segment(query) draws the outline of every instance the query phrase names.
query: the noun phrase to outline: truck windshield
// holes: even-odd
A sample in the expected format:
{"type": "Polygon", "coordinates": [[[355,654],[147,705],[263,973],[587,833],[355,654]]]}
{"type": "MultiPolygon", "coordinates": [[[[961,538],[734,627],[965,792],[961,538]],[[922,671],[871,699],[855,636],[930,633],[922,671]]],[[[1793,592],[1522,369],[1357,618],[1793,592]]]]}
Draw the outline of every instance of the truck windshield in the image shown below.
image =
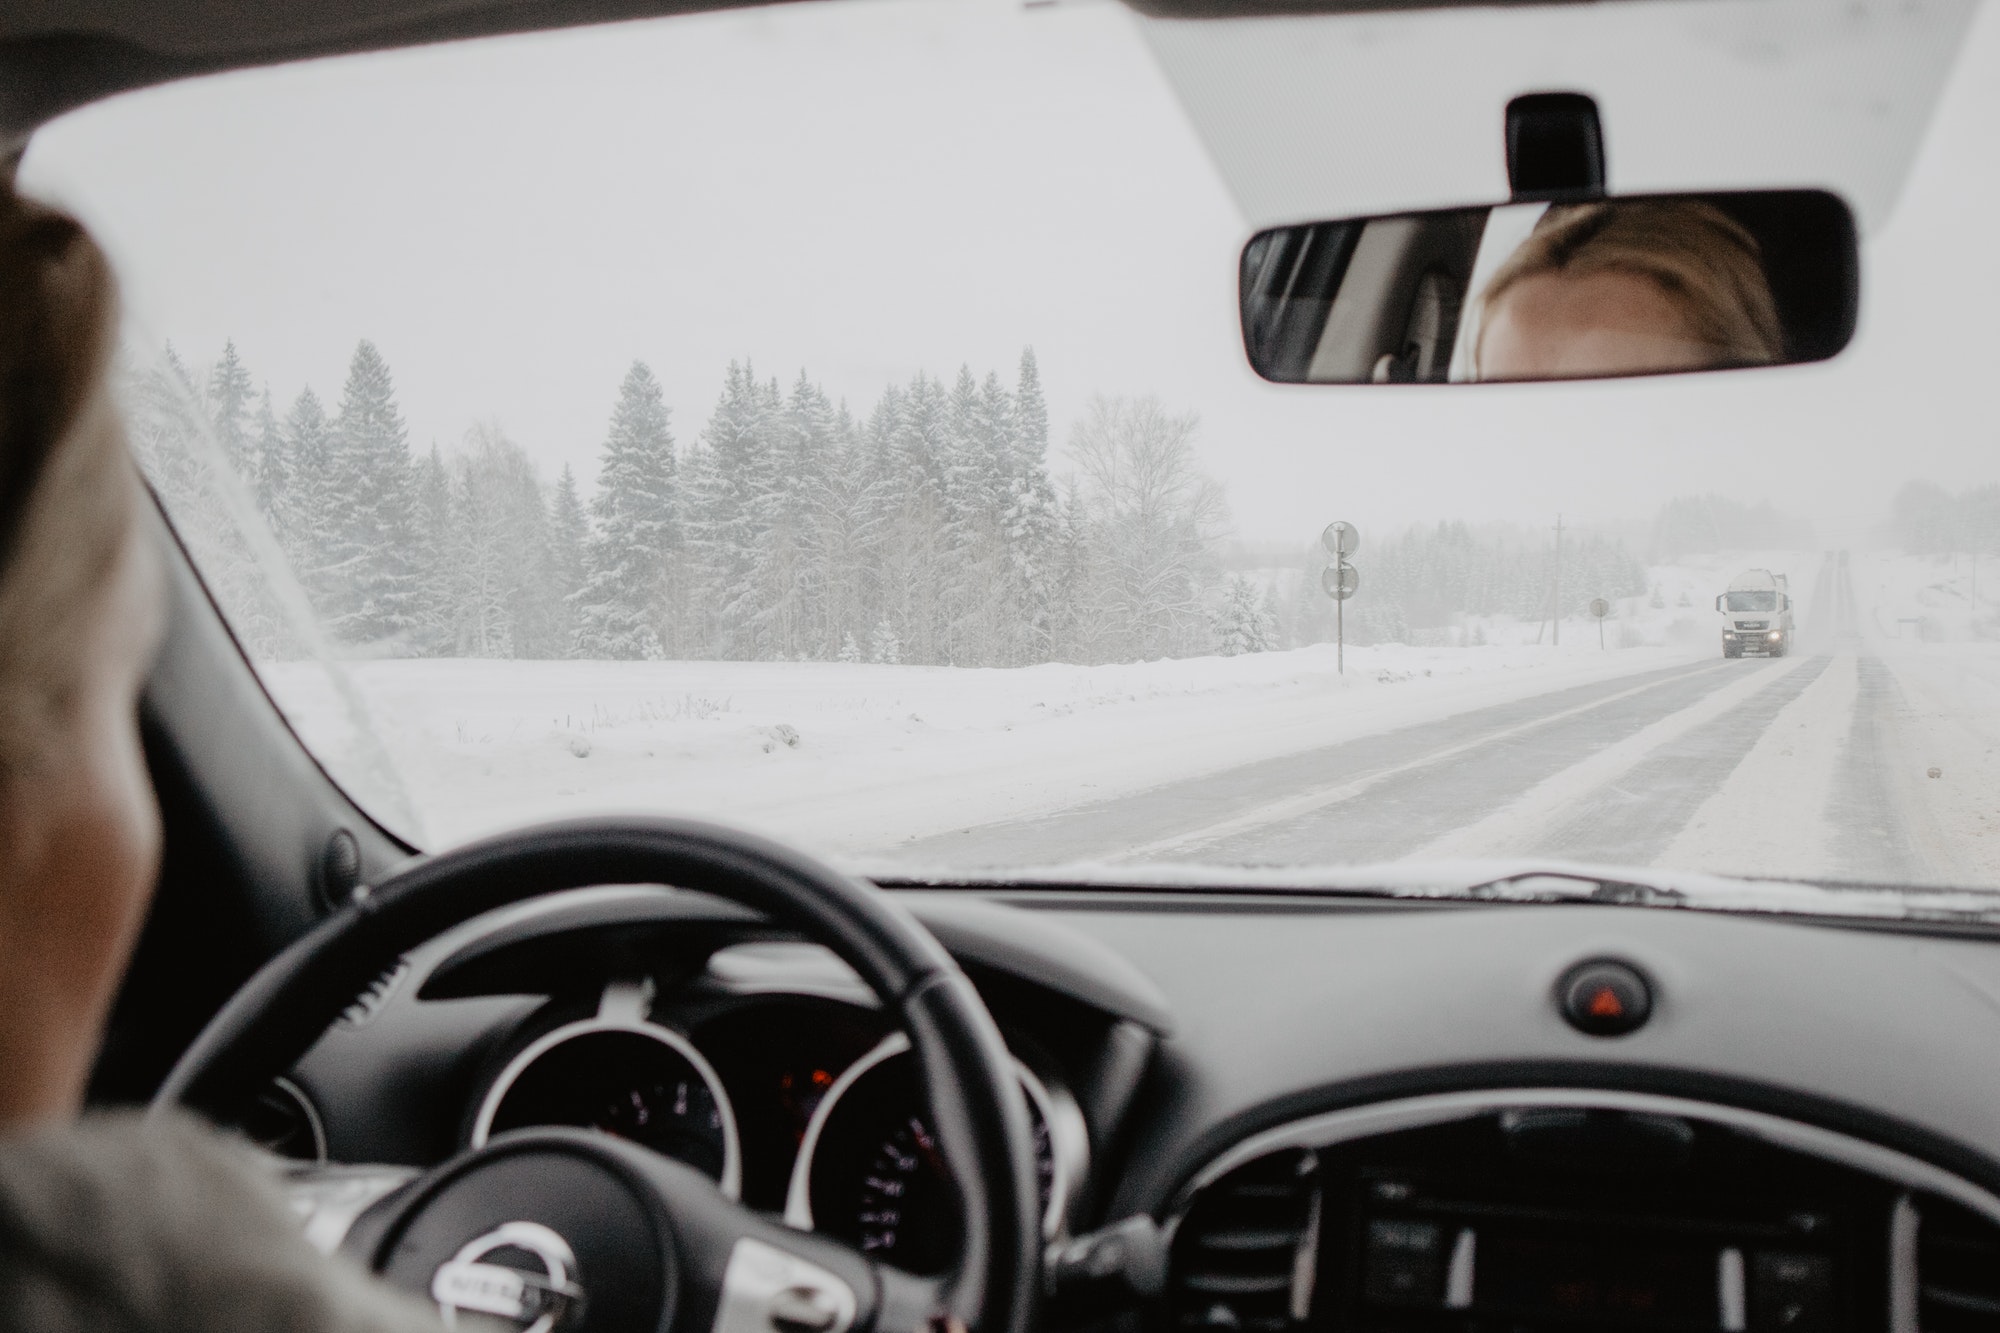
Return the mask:
{"type": "Polygon", "coordinates": [[[1776,593],[1769,590],[1753,590],[1751,591],[1732,591],[1727,594],[1727,609],[1731,612],[1772,612],[1776,610],[1776,593]]]}

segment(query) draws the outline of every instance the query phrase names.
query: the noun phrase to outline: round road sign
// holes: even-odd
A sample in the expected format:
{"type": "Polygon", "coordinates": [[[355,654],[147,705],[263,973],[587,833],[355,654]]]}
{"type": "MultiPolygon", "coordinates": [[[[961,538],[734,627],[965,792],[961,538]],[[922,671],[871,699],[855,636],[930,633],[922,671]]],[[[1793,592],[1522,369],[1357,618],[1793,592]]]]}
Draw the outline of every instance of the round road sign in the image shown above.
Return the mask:
{"type": "Polygon", "coordinates": [[[1353,525],[1344,521],[1335,521],[1325,528],[1321,537],[1322,544],[1329,554],[1340,557],[1352,554],[1358,549],[1359,540],[1358,531],[1353,525]]]}
{"type": "Polygon", "coordinates": [[[1354,566],[1342,562],[1324,567],[1321,577],[1322,586],[1327,595],[1340,602],[1352,597],[1358,589],[1358,571],[1354,566]]]}
{"type": "Polygon", "coordinates": [[[1593,599],[1589,605],[1590,612],[1595,617],[1602,619],[1609,613],[1610,605],[1606,599],[1599,597],[1593,599]]]}

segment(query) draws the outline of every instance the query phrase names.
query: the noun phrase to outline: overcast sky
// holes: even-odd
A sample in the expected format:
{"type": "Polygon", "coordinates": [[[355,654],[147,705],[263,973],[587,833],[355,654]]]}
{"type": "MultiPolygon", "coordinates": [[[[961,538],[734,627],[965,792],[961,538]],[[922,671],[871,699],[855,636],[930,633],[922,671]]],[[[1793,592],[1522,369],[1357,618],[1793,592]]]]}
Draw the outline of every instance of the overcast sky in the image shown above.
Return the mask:
{"type": "MultiPolygon", "coordinates": [[[[124,276],[136,336],[206,365],[228,337],[283,407],[307,383],[332,405],[357,338],[373,338],[393,368],[414,447],[453,447],[473,420],[495,420],[551,472],[570,462],[588,482],[618,381],[635,357],[660,373],[684,444],[700,432],[732,357],[788,382],[803,368],[863,413],[887,383],[969,365],[1010,375],[1023,345],[1036,348],[1058,444],[1091,393],[1148,394],[1201,415],[1206,463],[1227,484],[1241,537],[1305,541],[1333,516],[1376,527],[1436,517],[1609,521],[1644,517],[1669,495],[1713,489],[1841,524],[1863,521],[1911,475],[1956,485],[2000,479],[1995,381],[2000,199],[2000,11],[1979,11],[1923,135],[1900,197],[1867,242],[1862,332],[1847,354],[1825,367],[1620,384],[1384,390],[1270,387],[1244,365],[1235,319],[1235,260],[1249,229],[1242,181],[1221,173],[1133,16],[1109,2],[1024,8],[1015,0],[854,0],[648,23],[251,72],[136,94],[76,113],[38,135],[23,173],[29,187],[70,204],[102,234],[124,276]]],[[[1464,199],[1492,193],[1500,137],[1482,99],[1455,113],[1445,78],[1435,99],[1387,76],[1325,148],[1393,153],[1410,98],[1493,154],[1464,168],[1464,199]]],[[[1536,51],[1479,41],[1481,70],[1534,87],[1536,51]]],[[[1399,19],[1325,20],[1359,60],[1399,19]]],[[[1644,177],[1644,160],[1619,161],[1619,123],[1606,99],[1613,182],[1644,177]]],[[[1315,160],[1330,210],[1343,176],[1315,160]]],[[[1930,3],[1952,34],[1954,3],[1930,3]]]]}

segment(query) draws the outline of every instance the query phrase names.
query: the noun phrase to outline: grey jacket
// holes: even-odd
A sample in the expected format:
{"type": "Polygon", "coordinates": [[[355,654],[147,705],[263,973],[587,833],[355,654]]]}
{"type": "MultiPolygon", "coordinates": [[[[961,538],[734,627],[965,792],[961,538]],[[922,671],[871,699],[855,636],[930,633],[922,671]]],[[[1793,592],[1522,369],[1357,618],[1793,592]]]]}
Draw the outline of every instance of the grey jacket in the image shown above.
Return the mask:
{"type": "Polygon", "coordinates": [[[184,1120],[151,1125],[136,1115],[120,1113],[0,1139],[0,1329],[10,1333],[437,1333],[443,1328],[433,1306],[382,1286],[350,1263],[323,1257],[306,1243],[269,1170],[247,1149],[184,1120]]]}

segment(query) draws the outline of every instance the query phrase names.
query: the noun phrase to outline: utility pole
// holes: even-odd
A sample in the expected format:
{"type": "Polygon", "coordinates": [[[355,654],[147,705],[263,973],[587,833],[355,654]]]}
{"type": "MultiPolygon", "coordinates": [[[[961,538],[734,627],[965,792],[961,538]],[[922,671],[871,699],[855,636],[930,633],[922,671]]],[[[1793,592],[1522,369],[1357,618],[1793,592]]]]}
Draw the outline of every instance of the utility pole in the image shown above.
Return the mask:
{"type": "Polygon", "coordinates": [[[1559,647],[1562,598],[1562,541],[1563,523],[1562,516],[1559,512],[1555,529],[1552,620],[1553,626],[1552,644],[1559,647]]]}

